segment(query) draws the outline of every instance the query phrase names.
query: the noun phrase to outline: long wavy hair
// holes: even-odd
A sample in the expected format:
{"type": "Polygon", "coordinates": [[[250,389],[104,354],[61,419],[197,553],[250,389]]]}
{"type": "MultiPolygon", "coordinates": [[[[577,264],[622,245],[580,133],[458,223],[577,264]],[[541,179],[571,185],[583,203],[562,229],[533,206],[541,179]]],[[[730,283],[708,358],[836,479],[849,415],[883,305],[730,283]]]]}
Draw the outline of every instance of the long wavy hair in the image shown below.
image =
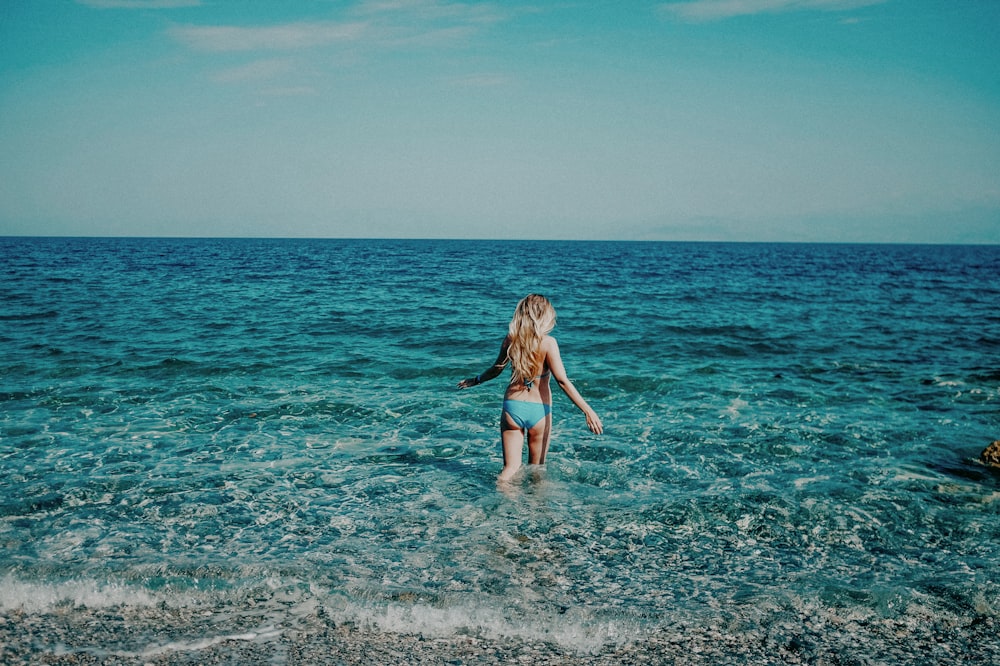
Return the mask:
{"type": "Polygon", "coordinates": [[[508,355],[512,366],[512,382],[522,382],[533,379],[535,372],[536,359],[541,342],[545,335],[552,331],[556,323],[556,313],[552,305],[544,296],[537,294],[530,294],[519,302],[509,326],[509,341],[508,355]]]}

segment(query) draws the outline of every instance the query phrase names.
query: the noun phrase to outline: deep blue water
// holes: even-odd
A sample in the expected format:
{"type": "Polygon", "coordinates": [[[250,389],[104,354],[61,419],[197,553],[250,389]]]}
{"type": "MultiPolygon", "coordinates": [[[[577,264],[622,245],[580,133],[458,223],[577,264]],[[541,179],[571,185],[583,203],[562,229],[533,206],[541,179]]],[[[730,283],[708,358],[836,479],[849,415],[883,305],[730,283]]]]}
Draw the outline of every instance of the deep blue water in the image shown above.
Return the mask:
{"type": "Polygon", "coordinates": [[[207,607],[239,626],[288,626],[318,608],[343,621],[390,630],[546,639],[587,652],[634,639],[672,622],[749,621],[800,613],[898,618],[996,618],[1000,607],[1000,475],[978,464],[977,454],[1000,432],[1000,247],[758,244],[300,240],[0,239],[0,609],[42,613],[78,606],[207,607]],[[491,364],[517,300],[530,291],[547,294],[560,315],[556,334],[571,378],[606,423],[603,437],[588,433],[583,417],[557,390],[552,445],[545,470],[529,469],[512,493],[498,492],[500,380],[460,393],[454,384],[491,364]]]}

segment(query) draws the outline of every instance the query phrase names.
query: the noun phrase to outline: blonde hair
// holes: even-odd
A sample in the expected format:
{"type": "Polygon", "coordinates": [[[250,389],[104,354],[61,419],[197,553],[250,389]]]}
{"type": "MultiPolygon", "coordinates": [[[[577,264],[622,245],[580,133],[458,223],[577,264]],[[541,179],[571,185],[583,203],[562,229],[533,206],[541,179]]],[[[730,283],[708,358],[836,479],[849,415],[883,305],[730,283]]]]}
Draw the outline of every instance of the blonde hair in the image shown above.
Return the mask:
{"type": "Polygon", "coordinates": [[[509,341],[508,354],[512,367],[512,383],[532,380],[535,375],[537,356],[542,340],[556,325],[556,314],[552,305],[545,297],[538,294],[530,294],[519,302],[509,326],[509,341]]]}

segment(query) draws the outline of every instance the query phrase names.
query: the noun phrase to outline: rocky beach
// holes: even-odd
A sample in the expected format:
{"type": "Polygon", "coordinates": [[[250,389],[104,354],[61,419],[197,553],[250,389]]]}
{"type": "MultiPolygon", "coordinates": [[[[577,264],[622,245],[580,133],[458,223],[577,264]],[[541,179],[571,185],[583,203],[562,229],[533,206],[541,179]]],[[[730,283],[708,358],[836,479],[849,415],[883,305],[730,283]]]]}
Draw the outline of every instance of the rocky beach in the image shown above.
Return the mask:
{"type": "Polygon", "coordinates": [[[11,666],[35,664],[92,665],[339,664],[343,665],[394,664],[537,664],[560,665],[637,664],[788,664],[849,665],[996,664],[1000,658],[1000,639],[995,618],[987,616],[941,618],[921,615],[918,611],[893,620],[821,609],[797,615],[786,613],[750,624],[743,621],[685,622],[653,631],[641,639],[608,646],[596,652],[581,652],[553,643],[469,635],[429,636],[388,632],[350,622],[336,622],[321,609],[290,624],[261,627],[216,626],[212,611],[184,609],[130,611],[125,608],[86,609],[70,608],[41,614],[7,610],[0,618],[0,662],[11,666]]]}

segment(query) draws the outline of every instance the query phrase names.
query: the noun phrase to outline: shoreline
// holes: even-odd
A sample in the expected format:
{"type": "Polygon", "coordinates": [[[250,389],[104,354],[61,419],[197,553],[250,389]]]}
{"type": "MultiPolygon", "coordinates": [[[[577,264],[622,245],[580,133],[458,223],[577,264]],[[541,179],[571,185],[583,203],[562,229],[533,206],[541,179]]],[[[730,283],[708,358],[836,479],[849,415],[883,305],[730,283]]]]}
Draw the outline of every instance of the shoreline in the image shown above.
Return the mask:
{"type": "Polygon", "coordinates": [[[738,624],[685,622],[654,630],[646,638],[586,654],[552,643],[515,638],[489,638],[471,635],[429,636],[378,631],[349,622],[337,622],[320,612],[296,621],[293,626],[229,627],[220,632],[213,614],[201,609],[163,609],[154,617],[125,608],[90,609],[68,606],[42,614],[9,609],[0,614],[0,662],[12,666],[23,664],[97,665],[226,664],[506,664],[511,663],[595,666],[599,664],[875,664],[1000,663],[1000,621],[993,616],[943,618],[911,614],[898,618],[799,615],[773,618],[769,621],[738,624]]]}

